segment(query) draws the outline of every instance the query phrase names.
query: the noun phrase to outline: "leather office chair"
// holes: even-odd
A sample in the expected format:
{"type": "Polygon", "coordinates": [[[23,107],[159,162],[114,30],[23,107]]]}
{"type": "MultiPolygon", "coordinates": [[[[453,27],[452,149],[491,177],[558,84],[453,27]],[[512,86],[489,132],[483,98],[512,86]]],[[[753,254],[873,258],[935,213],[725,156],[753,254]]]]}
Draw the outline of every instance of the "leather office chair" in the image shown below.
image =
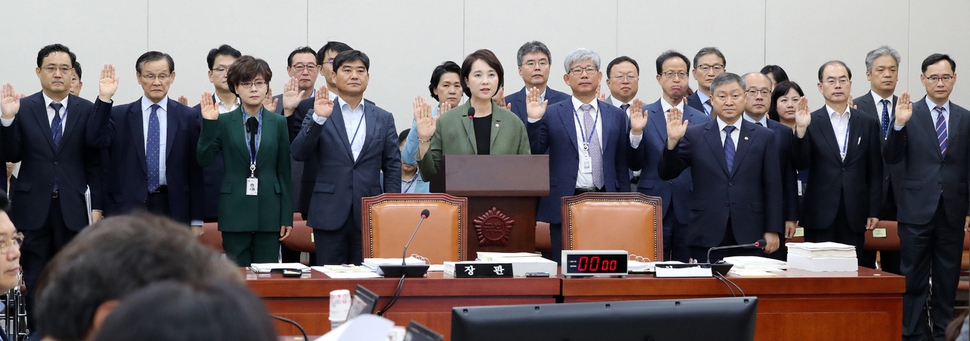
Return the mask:
{"type": "Polygon", "coordinates": [[[536,227],[535,246],[535,250],[539,252],[552,252],[550,232],[550,227],[549,223],[545,222],[538,222],[537,220],[536,227]]]}
{"type": "Polygon", "coordinates": [[[204,231],[202,235],[198,237],[201,242],[206,245],[221,253],[225,253],[222,244],[222,238],[221,231],[218,230],[218,223],[214,222],[208,222],[203,224],[203,229],[204,231]]]}
{"type": "Polygon", "coordinates": [[[653,261],[663,261],[662,242],[661,198],[634,192],[618,192],[614,193],[587,193],[562,198],[563,250],[625,250],[632,254],[648,258],[653,261]]]}
{"type": "Polygon", "coordinates": [[[419,221],[422,210],[427,209],[430,213],[415,235],[406,255],[417,254],[426,258],[433,264],[441,264],[445,261],[459,261],[468,256],[464,253],[469,249],[468,222],[468,199],[439,193],[425,194],[386,193],[377,196],[362,198],[362,222],[363,252],[364,258],[394,258],[401,257],[404,247],[419,221]]]}
{"type": "MultiPolygon", "coordinates": [[[[874,230],[869,230],[865,231],[865,238],[863,248],[864,250],[877,251],[900,251],[900,242],[898,232],[897,221],[880,220],[874,230]],[[874,237],[874,231],[884,229],[886,235],[883,237],[874,237]]],[[[881,259],[878,268],[882,269],[881,259]]]]}

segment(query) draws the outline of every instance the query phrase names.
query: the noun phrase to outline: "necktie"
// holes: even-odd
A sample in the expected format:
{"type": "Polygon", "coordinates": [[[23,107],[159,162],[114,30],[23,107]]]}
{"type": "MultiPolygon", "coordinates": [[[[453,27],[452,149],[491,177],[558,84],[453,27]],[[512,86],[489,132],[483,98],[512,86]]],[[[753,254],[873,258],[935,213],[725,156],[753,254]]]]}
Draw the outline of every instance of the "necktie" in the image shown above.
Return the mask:
{"type": "Polygon", "coordinates": [[[158,189],[160,180],[159,168],[160,138],[160,125],[157,110],[161,107],[156,104],[152,104],[148,125],[148,133],[146,143],[146,160],[148,175],[148,187],[147,189],[149,193],[153,192],[158,189]]]}
{"type": "Polygon", "coordinates": [[[598,136],[596,134],[594,117],[590,113],[592,106],[589,104],[585,104],[579,107],[583,110],[584,116],[584,135],[589,139],[586,141],[588,144],[588,151],[592,164],[592,176],[594,186],[598,189],[603,187],[604,183],[602,171],[602,155],[601,148],[598,136]]]}
{"type": "Polygon", "coordinates": [[[728,168],[729,174],[733,171],[733,164],[736,150],[735,149],[735,145],[732,138],[731,134],[735,128],[734,126],[726,126],[722,129],[726,132],[726,136],[724,144],[724,148],[725,160],[728,168]]]}
{"type": "MultiPolygon", "coordinates": [[[[51,128],[52,136],[55,148],[57,148],[62,135],[61,127],[62,123],[62,119],[60,115],[60,110],[63,106],[61,103],[53,102],[49,105],[54,111],[54,116],[51,122],[51,128]]],[[[57,177],[57,172],[54,171],[53,192],[58,192],[59,188],[57,177]]]]}
{"type": "Polygon", "coordinates": [[[621,110],[625,112],[627,112],[627,111],[630,106],[630,104],[622,104],[620,107],[621,110]]]}
{"type": "Polygon", "coordinates": [[[760,122],[756,122],[757,125],[760,126],[765,126],[760,122]]]}
{"type": "Polygon", "coordinates": [[[703,106],[705,110],[705,114],[708,114],[706,115],[711,116],[711,114],[709,110],[706,108],[709,106],[711,106],[711,102],[710,99],[709,99],[704,102],[707,106],[703,106]]]}
{"type": "Polygon", "coordinates": [[[889,100],[884,99],[879,102],[883,105],[881,125],[882,123],[882,130],[884,134],[884,138],[889,136],[888,135],[890,120],[888,108],[889,100]]]}
{"type": "Polygon", "coordinates": [[[936,131],[940,148],[941,155],[945,155],[945,153],[947,146],[947,126],[945,118],[943,114],[945,109],[940,106],[936,106],[934,109],[938,114],[937,118],[936,131]]]}

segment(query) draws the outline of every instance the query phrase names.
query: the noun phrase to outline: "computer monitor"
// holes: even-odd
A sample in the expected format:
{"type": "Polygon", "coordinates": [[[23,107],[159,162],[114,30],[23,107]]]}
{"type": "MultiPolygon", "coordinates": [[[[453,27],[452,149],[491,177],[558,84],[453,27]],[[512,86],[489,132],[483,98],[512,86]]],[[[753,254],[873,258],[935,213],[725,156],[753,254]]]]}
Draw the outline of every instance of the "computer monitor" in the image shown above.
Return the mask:
{"type": "Polygon", "coordinates": [[[444,337],[436,332],[426,327],[415,321],[411,320],[407,328],[405,336],[404,341],[443,341],[444,337]]]}
{"type": "Polygon", "coordinates": [[[379,296],[362,286],[358,284],[356,288],[348,314],[347,319],[348,321],[362,314],[374,314],[379,296]]]}
{"type": "Polygon", "coordinates": [[[678,340],[698,340],[749,341],[754,339],[757,297],[631,301],[503,306],[456,307],[452,309],[451,341],[518,340],[540,341],[545,340],[617,340],[655,341],[678,340]]]}

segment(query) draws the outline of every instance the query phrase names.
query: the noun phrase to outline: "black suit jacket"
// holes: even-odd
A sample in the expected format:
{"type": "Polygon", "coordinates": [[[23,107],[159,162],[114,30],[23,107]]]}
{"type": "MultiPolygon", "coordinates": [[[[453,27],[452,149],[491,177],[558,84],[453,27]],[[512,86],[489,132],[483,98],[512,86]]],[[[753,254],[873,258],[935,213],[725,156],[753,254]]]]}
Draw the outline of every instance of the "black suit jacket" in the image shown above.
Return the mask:
{"type": "Polygon", "coordinates": [[[878,122],[870,115],[851,108],[845,161],[841,159],[839,146],[826,107],[811,113],[813,119],[803,138],[796,138],[795,168],[809,168],[809,179],[804,195],[804,203],[800,225],[812,229],[827,229],[832,225],[838,210],[838,204],[843,203],[850,228],[854,232],[864,232],[867,217],[878,217],[881,204],[882,161],[880,151],[882,138],[878,122]]]}
{"type": "Polygon", "coordinates": [[[951,102],[947,130],[948,138],[946,155],[941,156],[935,128],[931,117],[932,113],[928,107],[925,98],[913,103],[913,118],[899,131],[891,130],[883,151],[886,162],[899,168],[898,177],[894,178],[893,188],[898,208],[898,219],[900,223],[921,225],[929,223],[935,214],[941,196],[945,198],[944,205],[947,220],[951,227],[956,228],[962,227],[966,216],[970,215],[968,195],[970,152],[968,147],[970,130],[970,112],[951,102]]]}
{"type": "MultiPolygon", "coordinates": [[[[104,211],[106,215],[120,215],[145,207],[147,196],[147,168],[142,106],[140,98],[134,102],[117,106],[111,109],[110,115],[103,115],[103,110],[98,110],[88,121],[88,131],[87,142],[89,146],[108,150],[110,155],[108,174],[104,181],[104,211]]],[[[200,130],[200,112],[168,98],[166,112],[167,121],[166,142],[166,176],[170,212],[173,219],[187,225],[193,220],[202,220],[203,181],[201,168],[196,160],[196,151],[200,130]]],[[[112,104],[99,101],[97,105],[111,107],[112,104]]]]}
{"type": "MultiPolygon", "coordinates": [[[[218,219],[219,205],[219,201],[221,186],[225,171],[223,156],[219,152],[208,166],[202,167],[203,181],[203,216],[206,221],[215,221],[218,219]]],[[[203,118],[199,115],[197,126],[201,127],[203,118]]],[[[218,104],[218,99],[213,94],[213,102],[218,104]]],[[[193,106],[193,110],[200,110],[200,105],[193,106]]]]}
{"type": "MultiPolygon", "coordinates": [[[[888,140],[886,132],[882,131],[882,106],[874,102],[871,91],[853,100],[858,109],[871,115],[876,118],[880,125],[880,132],[883,133],[883,148],[888,140]]],[[[892,166],[884,162],[883,174],[882,199],[884,203],[890,203],[895,206],[894,199],[889,194],[889,189],[891,185],[892,174],[898,171],[894,171],[892,166]]],[[[892,102],[888,107],[890,123],[888,129],[892,131],[895,118],[895,107],[899,96],[892,95],[892,102]]],[[[896,220],[896,216],[880,216],[880,219],[896,220]]],[[[883,215],[893,213],[883,211],[883,215]]]]}
{"type": "Polygon", "coordinates": [[[3,148],[9,161],[22,163],[16,187],[12,192],[10,217],[19,230],[36,230],[41,228],[46,221],[52,200],[53,185],[56,177],[59,188],[59,200],[65,225],[71,231],[78,231],[88,224],[88,215],[84,192],[90,186],[93,209],[101,209],[101,153],[99,149],[86,146],[87,121],[96,108],[103,111],[98,114],[107,115],[111,107],[104,105],[94,105],[89,101],[69,94],[67,113],[64,117],[64,129],[59,145],[55,147],[46,109],[49,103],[45,103],[42,93],[38,92],[21,100],[20,111],[9,127],[2,127],[3,148]]]}
{"type": "Polygon", "coordinates": [[[797,174],[792,159],[794,135],[792,129],[785,125],[773,120],[767,120],[768,128],[775,132],[778,149],[782,183],[783,219],[786,221],[795,221],[799,219],[798,214],[797,174]]]}

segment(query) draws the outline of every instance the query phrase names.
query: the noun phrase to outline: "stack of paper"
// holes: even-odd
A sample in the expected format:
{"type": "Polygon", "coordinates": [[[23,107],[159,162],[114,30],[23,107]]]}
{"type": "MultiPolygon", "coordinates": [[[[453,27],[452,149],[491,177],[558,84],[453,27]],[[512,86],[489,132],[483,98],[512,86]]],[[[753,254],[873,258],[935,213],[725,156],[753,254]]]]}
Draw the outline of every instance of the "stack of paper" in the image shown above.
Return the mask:
{"type": "Polygon", "coordinates": [[[790,268],[800,269],[819,272],[840,271],[858,271],[858,262],[854,246],[839,243],[829,242],[823,242],[821,243],[788,243],[788,264],[790,268]]]}
{"type": "Polygon", "coordinates": [[[788,268],[788,264],[786,262],[769,258],[757,256],[730,256],[723,259],[727,263],[733,264],[732,270],[754,270],[768,272],[779,272],[788,268]]]}
{"type": "Polygon", "coordinates": [[[373,270],[369,268],[355,265],[328,265],[324,266],[316,266],[311,269],[322,272],[332,278],[337,278],[341,279],[350,278],[377,278],[382,277],[373,270]]]}
{"type": "Polygon", "coordinates": [[[307,273],[311,271],[311,268],[307,266],[300,263],[252,263],[250,266],[251,271],[255,273],[269,273],[274,270],[278,270],[289,269],[299,270],[304,273],[307,273]]]}
{"type": "Polygon", "coordinates": [[[712,269],[710,264],[691,264],[668,262],[657,262],[655,265],[655,276],[659,278],[695,277],[712,277],[713,275],[712,269]]]}

